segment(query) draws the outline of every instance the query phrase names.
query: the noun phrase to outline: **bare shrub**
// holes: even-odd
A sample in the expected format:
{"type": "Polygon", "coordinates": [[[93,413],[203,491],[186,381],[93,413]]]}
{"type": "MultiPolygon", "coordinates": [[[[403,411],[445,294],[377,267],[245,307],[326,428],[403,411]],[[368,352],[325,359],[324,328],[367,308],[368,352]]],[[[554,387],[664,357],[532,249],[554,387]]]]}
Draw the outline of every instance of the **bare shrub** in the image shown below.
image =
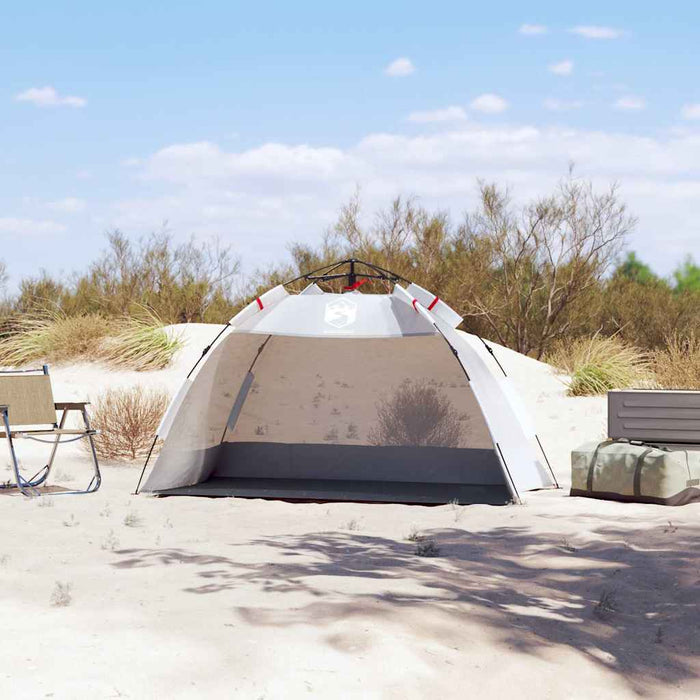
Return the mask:
{"type": "Polygon", "coordinates": [[[72,601],[72,584],[69,582],[61,582],[57,581],[51,595],[50,602],[53,607],[66,607],[70,605],[72,601]]]}
{"type": "Polygon", "coordinates": [[[570,377],[567,392],[570,396],[579,396],[605,394],[608,390],[636,387],[647,387],[655,385],[648,356],[637,349],[626,345],[618,337],[602,337],[597,335],[590,338],[582,338],[558,344],[545,360],[570,377]]]}
{"type": "Polygon", "coordinates": [[[439,557],[441,553],[441,549],[433,539],[426,538],[419,540],[414,551],[415,555],[422,557],[439,557]]]}
{"type": "Polygon", "coordinates": [[[414,525],[412,525],[406,537],[407,540],[411,542],[419,542],[425,538],[420,534],[420,530],[414,525]]]}
{"type": "Polygon", "coordinates": [[[599,599],[594,606],[593,611],[596,616],[602,619],[607,619],[613,615],[618,609],[618,605],[615,591],[611,589],[606,589],[601,592],[599,599]]]}
{"type": "Polygon", "coordinates": [[[390,446],[430,446],[459,447],[462,431],[460,415],[453,407],[448,398],[433,385],[423,381],[415,382],[408,380],[400,385],[390,397],[382,399],[377,405],[377,424],[369,431],[368,440],[370,444],[390,446]]]}
{"type": "Polygon", "coordinates": [[[92,427],[101,432],[95,437],[95,445],[98,455],[105,459],[134,460],[145,455],[150,447],[159,422],[168,404],[168,395],[165,391],[154,389],[148,390],[141,387],[133,387],[128,389],[110,389],[102,393],[93,403],[91,414],[92,427]]]}
{"type": "Polygon", "coordinates": [[[660,387],[666,389],[675,389],[696,390],[700,389],[700,337],[696,336],[694,332],[686,335],[680,335],[677,331],[666,338],[665,347],[654,352],[652,356],[653,371],[660,387]]]}
{"type": "Polygon", "coordinates": [[[353,518],[340,527],[344,529],[351,531],[356,531],[360,530],[360,523],[357,519],[353,518]]]}

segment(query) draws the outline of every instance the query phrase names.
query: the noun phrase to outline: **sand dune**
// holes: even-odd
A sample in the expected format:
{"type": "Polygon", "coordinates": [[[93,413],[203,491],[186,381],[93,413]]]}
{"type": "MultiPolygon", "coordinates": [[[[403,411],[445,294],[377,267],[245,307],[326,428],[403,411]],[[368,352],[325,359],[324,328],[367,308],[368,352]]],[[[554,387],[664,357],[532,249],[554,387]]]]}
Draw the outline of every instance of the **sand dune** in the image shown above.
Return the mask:
{"type": "MultiPolygon", "coordinates": [[[[569,451],[583,441],[602,437],[606,428],[603,398],[566,398],[561,380],[545,365],[502,348],[498,357],[533,411],[537,428],[563,489],[526,494],[524,506],[431,507],[365,504],[301,504],[235,499],[152,498],[132,495],[141,465],[104,465],[104,486],[95,496],[27,498],[0,495],[0,620],[0,690],[3,697],[75,697],[408,698],[518,697],[523,698],[699,697],[700,693],[700,503],[678,508],[568,498],[569,451]],[[441,557],[421,558],[407,537],[414,529],[436,540],[441,557]],[[70,585],[65,606],[51,605],[59,583],[70,585]]],[[[188,342],[170,369],[152,373],[116,372],[91,364],[53,368],[55,395],[60,401],[95,396],[102,388],[140,383],[173,391],[218,328],[198,325],[178,329],[188,342]]],[[[69,444],[59,454],[56,476],[71,483],[89,479],[89,463],[80,448],[69,444]]],[[[40,447],[21,444],[24,463],[42,465],[40,447]]]]}

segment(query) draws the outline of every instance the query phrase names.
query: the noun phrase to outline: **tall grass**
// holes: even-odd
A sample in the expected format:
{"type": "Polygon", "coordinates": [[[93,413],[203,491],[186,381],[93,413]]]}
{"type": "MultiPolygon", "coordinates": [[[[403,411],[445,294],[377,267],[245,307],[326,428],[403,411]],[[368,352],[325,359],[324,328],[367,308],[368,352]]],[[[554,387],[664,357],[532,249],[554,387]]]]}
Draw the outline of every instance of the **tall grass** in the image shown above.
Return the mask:
{"type": "Polygon", "coordinates": [[[106,318],[98,314],[69,316],[59,310],[40,310],[18,315],[7,322],[0,336],[0,366],[21,367],[44,362],[60,364],[78,360],[91,361],[104,361],[111,365],[138,370],[161,369],[170,363],[174,354],[181,346],[181,340],[166,331],[161,321],[151,313],[142,314],[142,318],[106,318]]]}
{"type": "Polygon", "coordinates": [[[655,377],[660,387],[666,389],[700,390],[700,338],[696,336],[694,332],[684,336],[676,332],[667,338],[665,347],[653,353],[652,360],[655,377]]]}
{"type": "Polygon", "coordinates": [[[94,358],[99,356],[103,339],[114,329],[114,322],[95,314],[89,314],[81,316],[68,316],[57,310],[43,310],[20,315],[7,322],[0,338],[0,366],[21,367],[38,362],[62,363],[82,357],[94,358]]]}
{"type": "Polygon", "coordinates": [[[608,390],[654,386],[654,381],[651,362],[648,356],[636,348],[626,345],[617,337],[603,337],[596,335],[590,338],[583,338],[559,344],[547,358],[547,362],[569,376],[567,392],[568,396],[581,396],[605,394],[608,390]]]}
{"type": "Polygon", "coordinates": [[[160,320],[154,315],[149,313],[143,318],[127,318],[120,322],[118,333],[112,337],[106,338],[102,344],[101,353],[101,358],[115,366],[132,369],[139,371],[161,369],[169,365],[175,353],[182,345],[180,337],[168,333],[160,320]]]}

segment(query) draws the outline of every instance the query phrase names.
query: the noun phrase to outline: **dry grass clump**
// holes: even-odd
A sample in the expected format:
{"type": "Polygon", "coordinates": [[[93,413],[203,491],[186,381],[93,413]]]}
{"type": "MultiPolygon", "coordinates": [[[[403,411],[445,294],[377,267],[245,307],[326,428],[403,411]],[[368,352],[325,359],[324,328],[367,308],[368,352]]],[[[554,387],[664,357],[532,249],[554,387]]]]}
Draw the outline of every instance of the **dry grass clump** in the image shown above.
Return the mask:
{"type": "Polygon", "coordinates": [[[590,338],[583,338],[559,344],[546,359],[547,362],[570,377],[567,392],[568,396],[581,396],[605,394],[608,390],[636,387],[648,387],[654,385],[652,368],[648,355],[633,347],[627,345],[617,337],[603,337],[596,335],[590,338]]]}
{"type": "Polygon", "coordinates": [[[17,316],[9,321],[0,337],[0,366],[21,367],[40,362],[61,363],[78,360],[102,360],[117,366],[138,370],[161,369],[169,364],[174,354],[182,345],[179,338],[168,335],[159,318],[147,312],[142,318],[109,319],[97,314],[69,316],[58,310],[40,310],[17,316]]]}
{"type": "Polygon", "coordinates": [[[23,314],[11,320],[0,338],[0,366],[20,367],[39,362],[63,363],[80,357],[95,358],[99,356],[102,341],[112,330],[113,323],[97,314],[90,314],[79,316],[67,316],[59,311],[38,311],[34,313],[23,314]]]}
{"type": "Polygon", "coordinates": [[[161,369],[169,365],[175,353],[182,345],[180,338],[168,334],[165,330],[161,321],[155,316],[150,314],[143,318],[126,318],[119,325],[119,330],[117,334],[104,340],[100,353],[101,358],[113,365],[140,371],[161,369]]]}
{"type": "Polygon", "coordinates": [[[652,355],[653,370],[658,384],[661,388],[670,389],[700,390],[700,339],[693,332],[684,336],[677,333],[667,337],[665,348],[655,351],[652,355]]]}
{"type": "Polygon", "coordinates": [[[92,404],[91,417],[92,427],[101,432],[95,437],[95,447],[100,458],[111,460],[135,460],[146,455],[158,425],[169,401],[168,395],[165,391],[156,389],[146,390],[140,386],[127,389],[110,389],[101,394],[92,404]]]}

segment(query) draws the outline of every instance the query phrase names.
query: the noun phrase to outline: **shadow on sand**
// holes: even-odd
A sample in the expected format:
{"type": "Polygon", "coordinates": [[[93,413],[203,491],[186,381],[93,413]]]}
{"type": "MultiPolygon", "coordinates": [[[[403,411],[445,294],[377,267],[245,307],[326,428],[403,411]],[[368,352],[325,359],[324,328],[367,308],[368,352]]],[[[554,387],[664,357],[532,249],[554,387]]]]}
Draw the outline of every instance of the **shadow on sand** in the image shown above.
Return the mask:
{"type": "Polygon", "coordinates": [[[202,584],[184,589],[192,594],[207,595],[256,587],[277,596],[274,607],[237,607],[237,611],[248,624],[276,627],[299,625],[325,626],[342,619],[366,620],[379,616],[437,643],[458,643],[462,627],[477,625],[496,634],[502,644],[521,653],[538,654],[553,646],[570,647],[625,678],[635,692],[645,695],[653,684],[673,684],[698,677],[700,646],[700,526],[661,527],[637,532],[614,527],[608,519],[583,540],[566,540],[558,533],[534,534],[525,527],[504,527],[477,533],[455,528],[425,532],[439,544],[441,556],[429,559],[416,556],[414,543],[360,534],[331,532],[270,537],[230,547],[257,545],[262,548],[257,563],[237,562],[235,548],[227,558],[178,549],[140,549],[119,551],[115,567],[123,569],[179,564],[194,566],[202,584]],[[365,580],[356,593],[342,593],[343,581],[353,576],[365,580]],[[279,605],[279,595],[302,593],[307,604],[279,605]]]}

